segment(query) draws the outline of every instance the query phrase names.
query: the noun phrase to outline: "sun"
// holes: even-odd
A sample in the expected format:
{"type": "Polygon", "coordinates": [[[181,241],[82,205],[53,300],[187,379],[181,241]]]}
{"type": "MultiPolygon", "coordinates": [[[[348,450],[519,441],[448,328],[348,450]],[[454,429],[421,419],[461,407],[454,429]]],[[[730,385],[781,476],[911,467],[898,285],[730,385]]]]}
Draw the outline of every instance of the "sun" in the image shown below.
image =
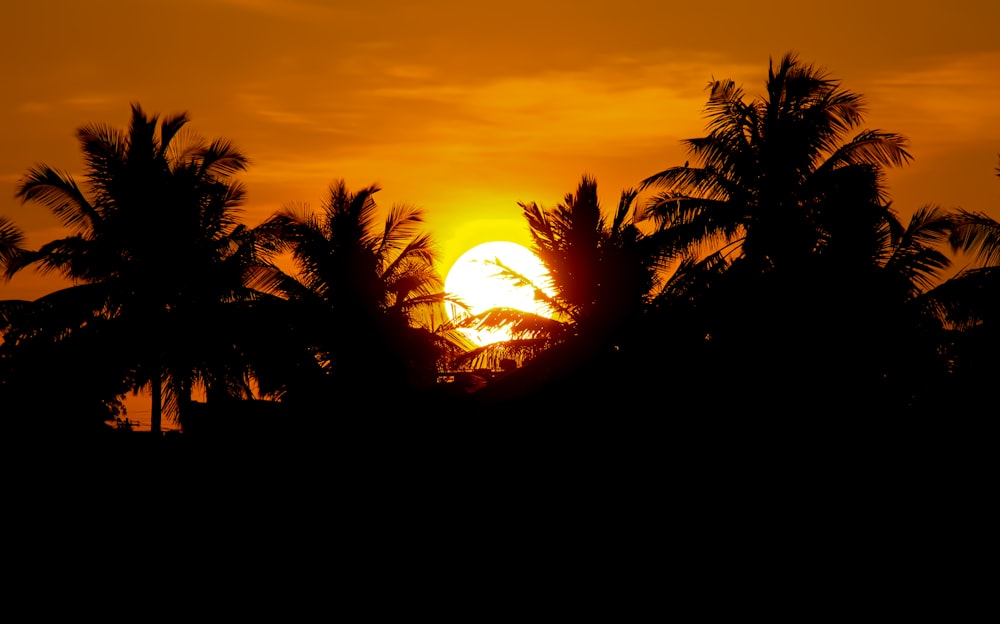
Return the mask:
{"type": "MultiPolygon", "coordinates": [[[[534,289],[524,286],[519,287],[513,281],[502,276],[497,261],[526,277],[546,292],[550,289],[549,273],[546,267],[534,253],[520,244],[504,241],[493,241],[480,244],[463,253],[448,270],[445,281],[445,291],[461,299],[469,308],[468,314],[477,314],[493,308],[502,307],[513,308],[546,316],[552,314],[548,307],[536,300],[534,289]]],[[[491,331],[461,330],[479,345],[510,339],[509,331],[491,331]]],[[[448,305],[448,314],[453,319],[465,314],[458,306],[448,305]]]]}

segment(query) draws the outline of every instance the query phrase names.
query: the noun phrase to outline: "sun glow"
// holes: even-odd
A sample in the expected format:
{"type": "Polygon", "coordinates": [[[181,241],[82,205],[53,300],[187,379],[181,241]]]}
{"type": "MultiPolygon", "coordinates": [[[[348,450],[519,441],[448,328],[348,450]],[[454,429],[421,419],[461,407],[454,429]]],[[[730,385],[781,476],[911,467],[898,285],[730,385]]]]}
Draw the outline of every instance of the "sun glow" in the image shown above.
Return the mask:
{"type": "MultiPolygon", "coordinates": [[[[528,249],[516,243],[503,241],[494,241],[477,245],[460,256],[448,271],[445,282],[445,291],[457,297],[470,308],[467,312],[453,304],[447,306],[449,316],[454,319],[500,307],[512,308],[545,316],[551,316],[551,310],[535,297],[535,290],[529,286],[518,286],[513,280],[504,277],[498,262],[522,275],[545,292],[550,292],[550,282],[547,269],[538,257],[528,249]]],[[[487,331],[483,330],[463,329],[464,333],[478,344],[483,345],[512,338],[508,330],[487,331]]]]}

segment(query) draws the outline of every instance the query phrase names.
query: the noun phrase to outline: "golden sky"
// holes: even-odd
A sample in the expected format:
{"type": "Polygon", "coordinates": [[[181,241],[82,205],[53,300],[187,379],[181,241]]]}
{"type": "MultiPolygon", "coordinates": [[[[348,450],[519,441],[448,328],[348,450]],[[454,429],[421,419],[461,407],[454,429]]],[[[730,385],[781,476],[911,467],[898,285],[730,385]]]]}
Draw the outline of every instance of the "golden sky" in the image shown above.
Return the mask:
{"type": "MultiPolygon", "coordinates": [[[[613,207],[621,190],[651,174],[687,160],[679,140],[704,135],[705,85],[713,78],[733,78],[754,96],[763,90],[769,60],[792,50],[868,98],[867,126],[908,135],[915,163],[888,176],[893,204],[904,216],[925,203],[978,210],[1000,219],[1000,180],[995,177],[1000,147],[1000,3],[977,0],[843,1],[825,4],[801,1],[682,3],[648,0],[506,1],[136,0],[5,0],[0,7],[0,214],[16,221],[34,246],[67,234],[41,205],[20,206],[13,193],[18,178],[39,161],[80,175],[83,169],[75,128],[95,122],[126,128],[132,101],[161,116],[187,111],[192,119],[189,128],[208,138],[230,138],[251,157],[245,223],[255,225],[285,203],[307,203],[318,208],[330,182],[342,176],[353,190],[377,181],[381,206],[404,202],[422,207],[442,253],[442,270],[473,244],[497,238],[529,243],[517,201],[556,205],[586,172],[597,177],[604,206],[613,207]]],[[[53,281],[26,274],[0,287],[0,299],[33,298],[52,289],[53,281]]]]}

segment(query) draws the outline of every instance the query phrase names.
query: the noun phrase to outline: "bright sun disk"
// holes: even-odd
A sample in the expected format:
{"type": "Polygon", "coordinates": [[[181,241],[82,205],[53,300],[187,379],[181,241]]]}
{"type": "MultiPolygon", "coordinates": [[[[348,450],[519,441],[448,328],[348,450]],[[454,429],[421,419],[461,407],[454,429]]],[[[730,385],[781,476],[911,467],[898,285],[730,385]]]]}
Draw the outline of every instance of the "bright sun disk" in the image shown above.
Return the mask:
{"type": "MultiPolygon", "coordinates": [[[[534,290],[530,287],[519,287],[511,280],[500,275],[502,269],[494,263],[499,260],[502,264],[523,275],[545,291],[549,291],[549,277],[547,269],[538,257],[527,248],[516,243],[503,241],[492,241],[475,246],[460,256],[448,271],[445,282],[445,291],[461,299],[469,308],[468,314],[476,314],[498,307],[513,308],[546,316],[552,314],[548,307],[536,300],[534,290]]],[[[505,330],[488,332],[471,330],[462,330],[472,339],[481,345],[511,338],[510,333],[505,330]]],[[[448,306],[448,313],[453,319],[464,314],[457,306],[448,306]]]]}

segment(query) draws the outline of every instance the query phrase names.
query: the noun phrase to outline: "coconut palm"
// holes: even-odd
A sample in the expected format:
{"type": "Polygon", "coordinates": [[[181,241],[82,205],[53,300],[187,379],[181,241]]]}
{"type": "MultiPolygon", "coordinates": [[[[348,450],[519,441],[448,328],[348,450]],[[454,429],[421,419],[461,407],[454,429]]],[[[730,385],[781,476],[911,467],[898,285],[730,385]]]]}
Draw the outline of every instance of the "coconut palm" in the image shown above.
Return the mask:
{"type": "Polygon", "coordinates": [[[498,262],[499,273],[524,287],[534,288],[537,297],[550,309],[550,317],[513,310],[492,310],[464,320],[465,325],[492,329],[504,327],[510,330],[514,338],[485,346],[463,355],[460,361],[494,367],[504,359],[515,359],[524,371],[510,376],[481,395],[506,400],[501,394],[535,393],[542,385],[567,383],[585,387],[584,377],[597,377],[617,367],[624,371],[633,365],[641,350],[646,311],[663,288],[662,272],[671,256],[656,237],[643,234],[635,223],[637,193],[630,188],[621,193],[616,210],[609,216],[601,210],[595,178],[584,175],[574,193],[568,193],[557,206],[548,209],[536,203],[519,203],[533,239],[532,250],[549,270],[550,283],[538,285],[498,262]]]}
{"type": "Polygon", "coordinates": [[[303,206],[290,206],[278,211],[255,229],[257,234],[278,252],[290,252],[296,270],[289,274],[273,266],[257,268],[253,282],[258,288],[282,295],[298,312],[297,317],[313,345],[315,358],[335,393],[372,393],[372,398],[383,399],[398,390],[427,388],[435,384],[438,360],[448,343],[434,331],[442,322],[443,306],[442,280],[434,267],[435,253],[430,235],[419,231],[423,221],[422,210],[405,204],[392,206],[382,222],[374,195],[381,189],[374,184],[352,193],[341,179],[329,187],[329,194],[318,213],[303,206]]]}
{"type": "MultiPolygon", "coordinates": [[[[93,337],[106,338],[107,328],[98,314],[74,315],[83,308],[100,309],[102,302],[94,300],[83,303],[94,291],[83,286],[74,290],[66,289],[41,297],[34,301],[12,300],[0,301],[0,403],[8,417],[3,425],[8,429],[13,426],[31,427],[30,414],[37,421],[51,421],[72,412],[75,422],[59,422],[65,431],[76,424],[86,428],[95,424],[100,425],[121,412],[121,403],[116,397],[128,390],[123,378],[105,380],[88,361],[88,350],[97,344],[93,337]],[[50,391],[57,386],[57,394],[50,391]]],[[[16,263],[26,251],[24,233],[9,219],[0,217],[0,267],[6,268],[16,263]]]]}
{"type": "Polygon", "coordinates": [[[944,278],[951,264],[945,246],[954,225],[952,212],[927,206],[916,211],[906,226],[894,219],[879,229],[879,251],[866,271],[847,271],[816,261],[807,266],[813,273],[795,281],[773,272],[762,276],[737,263],[727,263],[720,253],[705,260],[715,264],[695,273],[698,280],[682,297],[669,297],[653,312],[666,336],[653,336],[653,342],[667,342],[671,355],[683,365],[669,367],[676,385],[692,395],[674,402],[729,415],[838,416],[876,412],[886,415],[923,411],[941,396],[940,391],[947,378],[949,364],[943,350],[949,341],[941,299],[948,293],[944,278]]]}
{"type": "Polygon", "coordinates": [[[765,96],[749,100],[732,80],[710,82],[708,136],[684,141],[696,164],[666,169],[645,179],[641,188],[657,189],[647,212],[673,247],[697,250],[703,257],[723,259],[700,298],[688,307],[687,317],[702,337],[699,370],[712,372],[713,388],[726,388],[724,409],[765,408],[773,411],[807,413],[824,407],[837,411],[853,408],[865,390],[875,390],[897,401],[913,402],[916,374],[924,381],[942,373],[942,324],[933,293],[949,263],[942,249],[955,223],[952,214],[938,209],[921,209],[905,227],[893,212],[884,188],[884,168],[909,162],[905,137],[879,130],[859,130],[864,110],[862,96],[846,90],[824,73],[788,54],[770,66],[765,96]],[[706,362],[726,363],[721,368],[705,366],[706,362]]]}
{"type": "Polygon", "coordinates": [[[562,203],[547,211],[536,203],[521,204],[534,244],[533,249],[548,268],[555,294],[553,300],[559,315],[570,323],[573,337],[608,337],[614,345],[620,338],[615,337],[623,326],[636,320],[657,282],[656,270],[660,265],[660,250],[650,238],[643,236],[634,222],[636,192],[630,189],[624,190],[610,221],[603,213],[598,199],[596,179],[584,175],[574,194],[567,194],[562,203]]]}
{"type": "MultiPolygon", "coordinates": [[[[972,406],[984,405],[995,401],[992,387],[1000,369],[996,354],[1000,351],[1000,222],[983,212],[956,210],[955,225],[950,241],[954,251],[960,252],[970,259],[970,265],[957,273],[941,290],[940,302],[949,326],[954,329],[954,339],[949,349],[956,385],[954,394],[964,399],[972,406]]],[[[1000,178],[1000,166],[996,174],[1000,178]]]]}
{"type": "Polygon", "coordinates": [[[867,236],[886,216],[889,209],[884,189],[884,166],[902,165],[911,159],[904,136],[866,128],[850,136],[863,121],[864,105],[862,96],[844,89],[826,73],[800,61],[791,52],[770,65],[765,95],[748,101],[743,89],[730,80],[712,80],[707,108],[709,135],[684,141],[696,164],[672,167],[645,178],[641,187],[659,190],[648,212],[684,244],[705,245],[711,252],[731,245],[730,253],[740,256],[758,272],[779,267],[790,268],[819,252],[869,258],[876,244],[872,239],[854,240],[856,235],[867,236]]]}
{"type": "Polygon", "coordinates": [[[925,206],[915,210],[905,228],[897,221],[882,229],[881,250],[871,271],[851,273],[841,281],[844,287],[829,298],[834,301],[827,314],[819,318],[832,325],[836,323],[839,330],[831,335],[840,343],[832,353],[852,357],[852,365],[858,373],[847,377],[852,380],[859,378],[882,397],[886,406],[913,412],[923,411],[935,400],[948,374],[949,365],[943,348],[949,340],[941,296],[947,289],[946,275],[952,264],[947,252],[947,242],[956,225],[954,212],[934,206],[925,206]]]}
{"type": "Polygon", "coordinates": [[[130,125],[126,132],[100,124],[85,125],[76,132],[85,157],[87,192],[69,175],[45,165],[34,166],[19,183],[16,195],[24,202],[45,205],[73,233],[35,249],[18,253],[4,264],[7,278],[30,266],[60,273],[78,286],[88,285],[87,297],[72,297],[78,304],[76,319],[92,315],[114,319],[124,341],[109,346],[104,358],[121,357],[130,363],[135,389],[148,384],[152,395],[152,430],[161,431],[161,379],[167,379],[166,408],[174,416],[190,399],[194,384],[205,383],[211,391],[234,381],[223,372],[235,348],[226,317],[227,305],[251,295],[242,283],[243,270],[255,260],[255,247],[249,231],[237,222],[245,188],[231,177],[246,168],[248,159],[226,140],[205,141],[193,136],[177,140],[189,117],[185,114],[168,117],[147,116],[138,104],[132,104],[130,125]]]}
{"type": "Polygon", "coordinates": [[[86,285],[56,291],[32,301],[0,301],[0,391],[0,405],[5,417],[3,425],[8,432],[13,428],[25,433],[43,432],[68,436],[84,435],[105,427],[108,421],[122,414],[124,407],[121,397],[130,389],[131,372],[124,363],[113,358],[105,359],[111,345],[124,343],[124,337],[119,334],[120,328],[100,312],[100,293],[86,285]],[[96,311],[85,315],[80,314],[87,304],[92,304],[96,311]]]}

